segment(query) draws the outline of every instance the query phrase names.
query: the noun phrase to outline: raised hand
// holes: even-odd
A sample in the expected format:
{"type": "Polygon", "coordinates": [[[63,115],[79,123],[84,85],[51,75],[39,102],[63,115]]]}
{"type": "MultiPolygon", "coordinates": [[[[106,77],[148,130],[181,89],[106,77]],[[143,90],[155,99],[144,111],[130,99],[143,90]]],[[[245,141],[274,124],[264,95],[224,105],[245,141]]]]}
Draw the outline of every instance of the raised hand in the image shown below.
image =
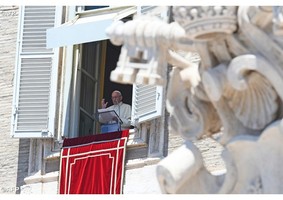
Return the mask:
{"type": "Polygon", "coordinates": [[[109,102],[105,102],[105,99],[102,99],[101,103],[101,107],[104,108],[106,108],[108,103],[109,102]]]}

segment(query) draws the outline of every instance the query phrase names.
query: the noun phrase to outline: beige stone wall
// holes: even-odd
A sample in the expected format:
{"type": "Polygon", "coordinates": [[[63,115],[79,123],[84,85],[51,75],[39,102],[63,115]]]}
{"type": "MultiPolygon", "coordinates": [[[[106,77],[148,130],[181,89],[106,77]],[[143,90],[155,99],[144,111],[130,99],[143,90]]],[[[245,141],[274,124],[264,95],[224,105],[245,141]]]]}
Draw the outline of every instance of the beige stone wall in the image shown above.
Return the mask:
{"type": "MultiPolygon", "coordinates": [[[[208,137],[194,142],[194,143],[200,151],[202,155],[203,159],[204,165],[208,171],[213,172],[218,171],[222,171],[226,169],[226,167],[221,155],[223,150],[223,146],[218,143],[217,140],[221,133],[219,133],[212,137],[212,138],[208,137]]],[[[184,143],[184,139],[179,135],[169,133],[168,150],[168,154],[172,153],[175,149],[179,147],[184,143]]]]}
{"type": "Polygon", "coordinates": [[[28,168],[28,159],[29,141],[10,138],[12,104],[13,92],[13,77],[16,55],[16,51],[18,20],[18,7],[10,6],[0,6],[0,122],[1,120],[0,127],[0,165],[0,194],[7,193],[19,193],[20,186],[24,184],[23,180],[28,168]]]}

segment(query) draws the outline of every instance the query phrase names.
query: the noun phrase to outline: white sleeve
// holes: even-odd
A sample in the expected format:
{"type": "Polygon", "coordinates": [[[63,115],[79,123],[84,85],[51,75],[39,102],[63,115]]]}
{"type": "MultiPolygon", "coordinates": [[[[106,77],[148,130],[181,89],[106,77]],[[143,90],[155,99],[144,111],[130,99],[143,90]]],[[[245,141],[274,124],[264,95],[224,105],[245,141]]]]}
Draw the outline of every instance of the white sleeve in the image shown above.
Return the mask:
{"type": "Polygon", "coordinates": [[[123,122],[121,126],[124,127],[129,127],[131,124],[131,106],[127,104],[123,104],[125,105],[123,106],[120,118],[122,121],[123,122]]]}

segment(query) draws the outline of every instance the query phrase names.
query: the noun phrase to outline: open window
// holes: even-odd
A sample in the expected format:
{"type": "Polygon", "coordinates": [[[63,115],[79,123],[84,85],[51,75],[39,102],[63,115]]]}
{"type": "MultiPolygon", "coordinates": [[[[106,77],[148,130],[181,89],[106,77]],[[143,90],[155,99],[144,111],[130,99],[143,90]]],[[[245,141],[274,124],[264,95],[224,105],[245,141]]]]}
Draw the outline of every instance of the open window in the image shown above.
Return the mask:
{"type": "Polygon", "coordinates": [[[77,50],[74,56],[75,57],[79,58],[73,70],[73,83],[74,89],[71,110],[71,116],[70,131],[73,136],[85,136],[100,133],[100,125],[97,120],[96,115],[97,109],[99,109],[102,98],[105,98],[109,106],[112,105],[111,94],[113,90],[120,90],[123,95],[123,102],[132,105],[132,85],[125,85],[112,82],[109,78],[111,72],[116,66],[120,52],[120,48],[111,44],[109,40],[101,40],[103,41],[98,41],[81,44],[74,46],[77,50]]]}
{"type": "MultiPolygon", "coordinates": [[[[75,31],[80,31],[82,27],[89,30],[82,32],[77,36],[71,37],[69,42],[73,45],[65,46],[63,43],[58,46],[64,46],[65,57],[68,61],[64,64],[65,70],[63,80],[65,89],[64,92],[63,103],[62,136],[67,137],[74,137],[90,135],[100,133],[100,124],[96,119],[97,109],[100,109],[102,97],[108,102],[108,106],[112,105],[111,94],[113,90],[120,90],[123,95],[123,102],[132,105],[132,85],[127,85],[114,83],[109,79],[111,71],[115,69],[120,53],[122,47],[113,45],[106,37],[105,32],[105,27],[114,19],[131,20],[134,9],[134,7],[123,7],[121,8],[105,8],[94,10],[81,11],[78,18],[75,23],[70,25],[69,21],[62,25],[47,31],[48,42],[51,46],[58,45],[58,41],[61,42],[61,38],[71,29],[75,31]],[[56,39],[52,36],[56,32],[56,39]],[[95,31],[88,28],[94,27],[95,31]],[[117,13],[114,11],[120,11],[117,13]]],[[[77,18],[73,16],[72,18],[77,18]]]]}
{"type": "Polygon", "coordinates": [[[115,20],[131,20],[133,14],[137,12],[136,7],[127,7],[110,7],[93,10],[84,11],[77,13],[73,16],[65,23],[59,26],[47,30],[47,47],[52,47],[56,49],[63,46],[63,51],[65,52],[63,65],[64,69],[62,83],[64,88],[61,92],[62,97],[60,102],[61,106],[61,124],[60,131],[64,137],[76,137],[99,133],[99,125],[96,121],[95,115],[97,110],[100,106],[101,99],[105,98],[111,106],[111,95],[112,91],[117,89],[121,91],[123,95],[123,102],[132,105],[132,119],[133,125],[161,116],[163,88],[154,86],[128,85],[114,83],[109,79],[111,71],[115,69],[120,53],[121,47],[113,45],[108,39],[105,33],[105,29],[115,20]]]}

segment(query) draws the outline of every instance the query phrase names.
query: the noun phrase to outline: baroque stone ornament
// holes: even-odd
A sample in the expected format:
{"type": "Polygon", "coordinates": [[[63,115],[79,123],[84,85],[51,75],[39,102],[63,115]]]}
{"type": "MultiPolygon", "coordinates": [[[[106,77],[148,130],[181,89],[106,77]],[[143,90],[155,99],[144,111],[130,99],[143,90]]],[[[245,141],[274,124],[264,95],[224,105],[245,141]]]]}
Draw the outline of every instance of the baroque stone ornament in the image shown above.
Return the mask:
{"type": "Polygon", "coordinates": [[[161,161],[157,167],[157,178],[163,193],[277,193],[283,193],[283,174],[281,168],[283,161],[283,124],[282,120],[283,112],[282,108],[283,92],[283,9],[279,6],[227,6],[174,6],[172,10],[172,22],[168,23],[151,16],[136,17],[133,21],[125,22],[118,22],[109,27],[107,33],[113,43],[117,45],[123,45],[117,67],[111,74],[111,80],[122,83],[131,83],[164,85],[167,80],[163,80],[168,64],[172,65],[167,93],[166,108],[170,114],[169,121],[169,129],[172,133],[181,135],[186,141],[183,145],[161,161]],[[226,166],[226,171],[220,174],[208,172],[203,163],[202,155],[193,142],[205,136],[212,136],[221,132],[219,142],[223,145],[224,149],[222,156],[226,166]]]}

